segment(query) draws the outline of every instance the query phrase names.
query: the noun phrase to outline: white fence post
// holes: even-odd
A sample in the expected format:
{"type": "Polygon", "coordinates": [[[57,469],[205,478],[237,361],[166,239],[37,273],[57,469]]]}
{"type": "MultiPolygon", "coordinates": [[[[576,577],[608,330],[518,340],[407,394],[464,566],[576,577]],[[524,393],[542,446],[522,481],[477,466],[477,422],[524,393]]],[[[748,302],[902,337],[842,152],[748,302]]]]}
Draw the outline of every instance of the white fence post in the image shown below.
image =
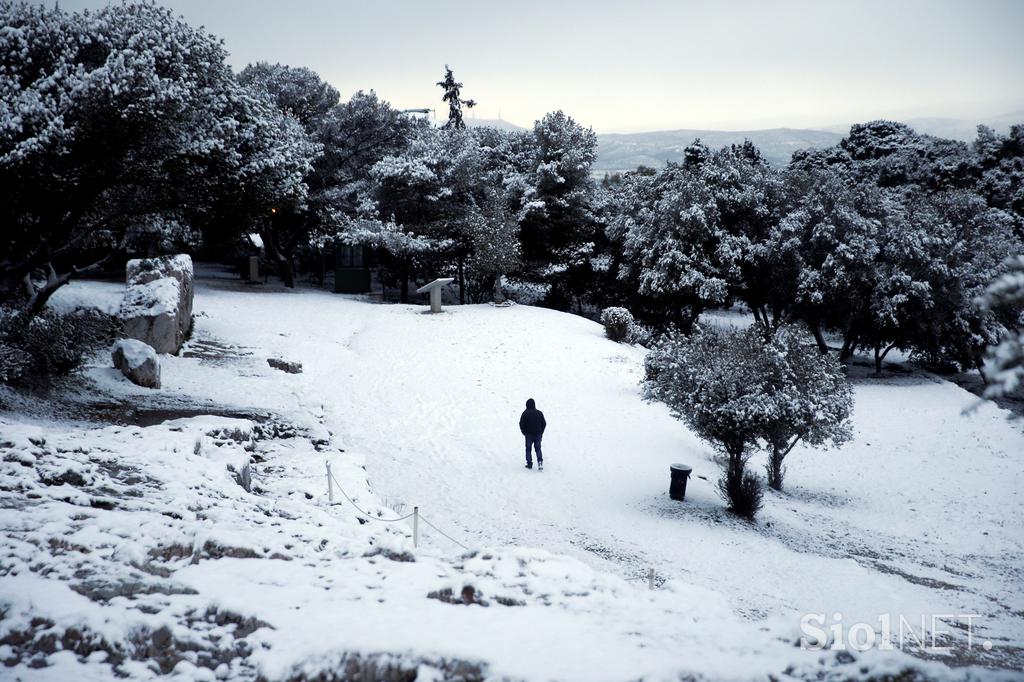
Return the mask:
{"type": "Polygon", "coordinates": [[[333,479],[331,471],[331,466],[328,460],[326,463],[326,471],[328,491],[329,504],[333,505],[334,501],[333,483],[333,479]]]}
{"type": "Polygon", "coordinates": [[[649,590],[655,590],[655,572],[653,568],[651,568],[648,575],[649,585],[649,590]]]}
{"type": "Polygon", "coordinates": [[[419,517],[418,506],[414,506],[413,517],[413,532],[414,548],[418,548],[419,526],[419,517]]]}

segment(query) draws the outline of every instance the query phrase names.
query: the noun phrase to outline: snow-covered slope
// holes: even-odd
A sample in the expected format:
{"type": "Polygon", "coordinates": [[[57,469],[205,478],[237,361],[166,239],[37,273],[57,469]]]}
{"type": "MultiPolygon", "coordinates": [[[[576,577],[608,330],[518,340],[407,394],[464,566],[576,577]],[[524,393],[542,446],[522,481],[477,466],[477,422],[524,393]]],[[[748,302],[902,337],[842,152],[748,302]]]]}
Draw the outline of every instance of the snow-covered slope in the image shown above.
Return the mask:
{"type": "MultiPolygon", "coordinates": [[[[99,647],[86,667],[65,649],[42,659],[53,665],[34,672],[27,657],[14,670],[26,678],[66,679],[72,669],[107,675],[116,656],[127,657],[121,669],[142,679],[163,667],[189,677],[220,673],[276,679],[378,666],[450,675],[519,679],[674,679],[686,672],[711,679],[782,677],[863,677],[899,669],[911,659],[897,652],[815,653],[795,648],[803,613],[841,613],[844,623],[975,613],[972,650],[965,649],[965,633],[949,627],[955,662],[1017,666],[1024,633],[1019,491],[1024,435],[990,404],[964,414],[975,398],[957,387],[921,374],[856,381],[856,441],[835,452],[793,451],[785,494],[769,494],[758,525],[733,520],[713,491],[718,471],[709,450],[661,407],[642,403],[638,392],[643,350],[609,342],[597,324],[569,315],[526,307],[462,306],[432,317],[417,306],[385,306],[313,291],[283,291],[199,278],[195,337],[181,358],[163,358],[163,400],[273,414],[296,432],[209,416],[104,432],[2,414],[4,539],[0,599],[8,604],[0,638],[63,638],[71,625],[102,634],[119,647],[99,647]],[[416,505],[429,521],[472,549],[467,553],[424,523],[414,552],[409,524],[358,523],[348,503],[328,507],[323,462],[329,459],[346,492],[373,515],[405,515],[416,505]],[[517,416],[530,396],[547,415],[544,473],[524,470],[517,416]],[[174,641],[196,643],[190,658],[155,660],[141,644],[163,625],[174,641]],[[685,503],[668,500],[668,464],[679,461],[695,467],[685,503]],[[151,590],[75,591],[91,570],[118,584],[135,581],[166,583],[151,590]],[[245,452],[258,454],[251,494],[236,483],[245,452]],[[267,367],[268,356],[300,362],[305,372],[294,376],[267,367]],[[454,605],[466,584],[489,605],[454,605]],[[654,568],[658,589],[647,589],[647,571],[654,568]]],[[[128,384],[112,369],[97,366],[86,373],[98,391],[142,403],[155,394],[128,384]]],[[[58,294],[56,305],[117,294],[115,285],[83,283],[58,294]]],[[[936,678],[983,673],[931,664],[916,663],[936,678]]],[[[12,660],[18,645],[7,643],[0,657],[12,660]]]]}

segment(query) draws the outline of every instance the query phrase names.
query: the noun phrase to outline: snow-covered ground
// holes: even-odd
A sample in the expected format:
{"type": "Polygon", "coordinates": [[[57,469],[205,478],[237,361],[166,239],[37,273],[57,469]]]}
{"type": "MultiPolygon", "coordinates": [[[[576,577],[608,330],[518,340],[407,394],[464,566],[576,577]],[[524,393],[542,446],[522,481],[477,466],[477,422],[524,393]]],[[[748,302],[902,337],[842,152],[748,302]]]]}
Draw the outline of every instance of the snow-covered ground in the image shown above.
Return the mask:
{"type": "MultiPolygon", "coordinates": [[[[662,407],[639,399],[643,350],[609,342],[599,325],[578,317],[531,307],[454,306],[432,317],[420,306],[380,305],[316,291],[242,285],[227,278],[198,278],[194,337],[181,357],[163,357],[162,390],[136,389],[102,362],[85,373],[95,395],[224,414],[269,413],[298,429],[293,436],[224,417],[195,417],[152,426],[93,429],[0,412],[4,532],[0,600],[7,603],[0,640],[14,632],[39,637],[76,623],[117,643],[145,639],[165,624],[175,642],[197,641],[191,660],[162,662],[188,679],[222,665],[221,674],[279,679],[360,665],[423,666],[422,675],[475,674],[498,679],[675,679],[687,673],[709,678],[875,677],[913,662],[934,678],[992,675],[979,667],[950,669],[896,652],[808,652],[796,647],[804,613],[841,614],[841,624],[920,623],[938,617],[953,652],[938,660],[1019,669],[1024,663],[1024,568],[1022,426],[960,388],[923,373],[856,379],[855,440],[839,451],[794,450],[784,493],[767,493],[765,509],[754,526],[729,516],[713,489],[718,472],[710,450],[662,407]],[[348,503],[327,507],[324,459],[359,506],[385,516],[405,515],[416,505],[427,520],[476,552],[467,552],[423,523],[415,552],[408,522],[360,524],[348,503]],[[530,396],[547,417],[544,472],[525,470],[517,419],[530,396]],[[112,583],[157,582],[156,588],[113,595],[83,587],[91,571],[108,574],[112,583]],[[677,461],[694,467],[685,503],[668,499],[668,466],[677,461]],[[490,605],[456,606],[426,595],[450,588],[457,599],[467,584],[490,605]],[[246,453],[257,453],[251,494],[235,482],[246,453]],[[267,366],[268,356],[303,363],[303,374],[284,374],[267,366]],[[104,495],[132,502],[94,505],[104,495]],[[61,483],[58,474],[66,469],[81,474],[61,483]],[[655,571],[657,590],[647,589],[648,570],[655,571]],[[973,616],[969,650],[965,616],[973,616]]],[[[12,670],[25,679],[66,679],[73,668],[100,679],[110,671],[99,650],[84,668],[64,645],[37,671],[25,660],[12,670]]],[[[55,305],[93,304],[114,309],[123,289],[116,284],[76,283],[57,293],[55,305]]],[[[139,661],[121,669],[142,678],[154,670],[139,661]]],[[[147,651],[124,645],[119,655],[145,660],[147,651]]],[[[18,644],[0,645],[0,660],[11,660],[18,644]]]]}

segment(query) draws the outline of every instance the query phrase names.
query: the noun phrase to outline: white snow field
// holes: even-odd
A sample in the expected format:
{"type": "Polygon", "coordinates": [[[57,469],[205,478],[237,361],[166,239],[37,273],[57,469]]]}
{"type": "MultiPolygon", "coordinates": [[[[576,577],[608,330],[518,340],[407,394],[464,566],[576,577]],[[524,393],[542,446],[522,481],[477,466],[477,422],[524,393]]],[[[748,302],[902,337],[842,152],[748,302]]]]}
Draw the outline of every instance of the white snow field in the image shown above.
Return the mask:
{"type": "MultiPolygon", "coordinates": [[[[137,680],[167,675],[190,679],[433,679],[615,680],[738,679],[889,679],[910,667],[918,672],[898,679],[1015,679],[1024,662],[1023,424],[952,384],[921,372],[855,378],[855,440],[837,451],[793,450],[783,493],[768,492],[757,524],[729,516],[713,487],[719,471],[710,449],[660,406],[639,399],[644,349],[610,342],[599,325],[583,318],[528,306],[446,306],[444,314],[428,315],[424,305],[382,305],[312,290],[243,285],[208,271],[197,278],[195,332],[180,357],[161,356],[163,388],[153,391],[131,385],[103,357],[84,374],[81,400],[114,398],[137,408],[163,400],[168,415],[215,413],[150,425],[106,427],[0,411],[0,662],[0,679],[108,679],[115,670],[137,680]],[[904,618],[907,650],[924,622],[951,651],[808,651],[797,646],[804,614],[825,614],[824,626],[891,621],[894,640],[904,618]],[[425,519],[470,548],[467,552],[422,522],[416,550],[409,523],[362,522],[340,493],[329,507],[324,470],[327,459],[347,494],[374,516],[406,515],[417,505],[425,519]],[[546,415],[545,472],[525,470],[518,416],[531,396],[546,415]],[[684,503],[668,499],[669,465],[677,461],[694,467],[684,503]],[[268,367],[269,356],[302,363],[302,374],[287,374],[268,367]],[[250,493],[236,482],[249,454],[255,454],[250,493]]],[[[81,281],[57,293],[54,305],[116,308],[123,286],[81,281]]]]}

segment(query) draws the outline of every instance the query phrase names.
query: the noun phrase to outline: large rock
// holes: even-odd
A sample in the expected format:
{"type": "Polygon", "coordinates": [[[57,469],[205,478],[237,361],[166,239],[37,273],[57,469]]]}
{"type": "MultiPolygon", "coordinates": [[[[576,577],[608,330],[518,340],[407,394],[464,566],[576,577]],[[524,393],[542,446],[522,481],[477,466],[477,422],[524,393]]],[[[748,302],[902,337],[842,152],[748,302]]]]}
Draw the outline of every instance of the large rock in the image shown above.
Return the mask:
{"type": "Polygon", "coordinates": [[[177,279],[168,277],[141,284],[129,285],[122,303],[120,314],[123,321],[123,332],[126,337],[137,340],[149,345],[159,353],[177,353],[184,341],[179,318],[179,309],[180,289],[177,279]]]}
{"type": "Polygon", "coordinates": [[[127,288],[121,311],[126,336],[145,342],[161,353],[177,353],[191,331],[194,290],[193,283],[194,278],[191,258],[187,254],[154,258],[129,260],[126,268],[127,288]]]}
{"type": "Polygon", "coordinates": [[[135,259],[128,261],[126,268],[127,280],[128,285],[143,284],[166,277],[172,277],[178,281],[180,289],[179,294],[179,322],[183,334],[186,338],[191,331],[194,294],[194,272],[191,257],[185,254],[146,259],[135,259]]]}
{"type": "Polygon", "coordinates": [[[114,343],[111,354],[114,366],[122,372],[129,380],[138,385],[151,388],[160,388],[160,366],[158,357],[155,350],[151,346],[135,339],[120,339],[114,343]]]}

